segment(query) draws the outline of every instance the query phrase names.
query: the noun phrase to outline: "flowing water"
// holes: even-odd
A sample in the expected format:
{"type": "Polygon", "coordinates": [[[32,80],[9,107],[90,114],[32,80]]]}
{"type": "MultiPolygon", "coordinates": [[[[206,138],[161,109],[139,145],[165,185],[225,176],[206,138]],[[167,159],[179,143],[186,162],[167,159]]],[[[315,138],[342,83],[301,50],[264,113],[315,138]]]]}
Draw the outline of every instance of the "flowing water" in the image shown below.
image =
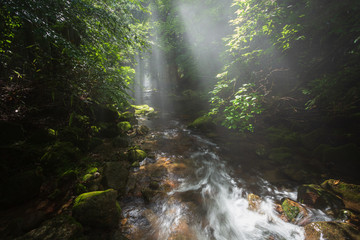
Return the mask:
{"type": "MultiPolygon", "coordinates": [[[[187,129],[177,117],[171,112],[171,108],[163,108],[164,104],[171,105],[170,100],[156,90],[151,90],[151,84],[147,83],[148,89],[141,89],[141,98],[137,104],[148,104],[160,110],[159,118],[151,120],[142,119],[140,124],[145,124],[153,129],[143,144],[151,143],[153,148],[153,155],[142,162],[140,168],[135,170],[132,177],[136,183],[123,202],[123,220],[122,230],[129,239],[157,239],[161,240],[172,239],[210,239],[223,240],[242,239],[246,240],[255,239],[304,239],[304,232],[303,227],[283,221],[279,213],[275,210],[282,198],[286,197],[296,200],[296,185],[291,188],[277,187],[271,184],[263,178],[261,174],[252,168],[257,163],[249,158],[249,154],[239,155],[228,155],[220,143],[215,143],[187,129]],[[249,204],[248,196],[253,193],[260,197],[253,209],[249,204]]],[[[331,220],[326,215],[319,211],[309,209],[310,213],[308,221],[331,220]]]]}

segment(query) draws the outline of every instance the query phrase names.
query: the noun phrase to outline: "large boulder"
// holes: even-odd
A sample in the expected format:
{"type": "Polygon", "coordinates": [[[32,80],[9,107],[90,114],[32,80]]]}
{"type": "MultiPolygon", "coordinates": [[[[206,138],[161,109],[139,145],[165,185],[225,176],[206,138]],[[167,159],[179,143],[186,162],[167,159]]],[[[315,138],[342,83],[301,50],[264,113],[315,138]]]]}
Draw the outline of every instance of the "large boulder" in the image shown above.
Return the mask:
{"type": "Polygon", "coordinates": [[[104,167],[103,176],[103,183],[106,188],[111,188],[117,190],[119,194],[121,194],[125,193],[129,172],[129,164],[125,161],[121,161],[123,162],[106,162],[104,167]]]}
{"type": "Polygon", "coordinates": [[[134,162],[136,161],[140,162],[145,159],[147,155],[146,154],[143,150],[134,148],[133,149],[129,149],[127,155],[128,155],[128,159],[130,162],[134,162]]]}
{"type": "Polygon", "coordinates": [[[320,209],[327,212],[329,214],[336,216],[339,214],[340,209],[344,208],[345,206],[342,200],[337,196],[333,193],[321,187],[320,185],[311,184],[309,185],[303,185],[298,188],[298,197],[297,201],[307,205],[314,208],[320,209]]]}
{"type": "Polygon", "coordinates": [[[351,209],[355,211],[360,212],[360,185],[350,184],[338,180],[330,179],[322,183],[321,186],[326,189],[329,190],[342,198],[346,208],[351,209]]]}
{"type": "Polygon", "coordinates": [[[359,231],[350,225],[346,223],[336,222],[314,222],[305,226],[305,240],[317,240],[321,239],[334,240],[346,239],[353,240],[358,240],[360,239],[360,235],[359,231]]]}
{"type": "Polygon", "coordinates": [[[109,189],[105,191],[98,191],[90,192],[82,194],[75,199],[74,205],[72,210],[73,216],[76,220],[80,222],[84,226],[94,228],[105,228],[109,229],[117,227],[119,221],[121,210],[119,205],[116,200],[117,198],[117,191],[113,189],[109,189]]]}
{"type": "Polygon", "coordinates": [[[65,215],[61,215],[46,221],[39,227],[29,232],[23,236],[15,239],[18,240],[55,240],[53,239],[60,240],[77,240],[84,239],[82,233],[83,230],[81,224],[75,221],[72,217],[65,215]]]}

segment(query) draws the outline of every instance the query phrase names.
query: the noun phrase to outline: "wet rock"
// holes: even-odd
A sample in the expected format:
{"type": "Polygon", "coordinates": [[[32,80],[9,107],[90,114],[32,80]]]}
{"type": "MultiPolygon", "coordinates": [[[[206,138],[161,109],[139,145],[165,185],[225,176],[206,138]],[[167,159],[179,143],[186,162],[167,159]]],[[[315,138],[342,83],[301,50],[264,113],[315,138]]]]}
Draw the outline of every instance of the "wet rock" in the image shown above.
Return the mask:
{"type": "Polygon", "coordinates": [[[100,228],[113,228],[117,226],[119,221],[121,209],[116,200],[117,196],[117,190],[109,189],[105,191],[98,191],[90,192],[82,194],[75,199],[74,205],[72,211],[74,218],[82,224],[87,227],[100,228]]]}
{"type": "Polygon", "coordinates": [[[343,182],[339,180],[329,179],[322,183],[321,186],[325,189],[329,190],[337,195],[342,198],[345,205],[345,208],[352,209],[352,210],[360,212],[360,185],[350,184],[343,182]]]}
{"type": "Polygon", "coordinates": [[[353,240],[357,239],[356,240],[360,239],[360,232],[350,225],[346,223],[336,222],[314,222],[305,226],[305,240],[317,240],[321,239],[334,240],[346,239],[353,240]]]}
{"type": "Polygon", "coordinates": [[[158,183],[159,182],[154,181],[150,182],[149,187],[149,188],[153,190],[158,190],[160,188],[160,184],[158,183]]]}
{"type": "Polygon", "coordinates": [[[135,175],[134,174],[130,174],[127,182],[126,189],[126,194],[130,193],[128,192],[133,192],[135,189],[137,180],[135,175]]]}
{"type": "Polygon", "coordinates": [[[148,134],[150,130],[147,126],[143,125],[142,125],[138,127],[137,130],[137,134],[140,135],[144,135],[148,134]]]}
{"type": "Polygon", "coordinates": [[[129,173],[129,169],[128,171],[129,166],[127,162],[125,161],[121,161],[123,162],[106,162],[104,167],[103,176],[103,182],[105,187],[107,188],[111,188],[117,190],[118,190],[119,194],[124,194],[126,189],[126,185],[129,173]]]}
{"type": "Polygon", "coordinates": [[[304,207],[300,204],[288,198],[287,198],[282,202],[282,206],[281,204],[284,213],[289,222],[292,222],[296,224],[301,223],[298,225],[302,225],[302,224],[308,216],[309,215],[308,212],[305,207],[304,207]]]}
{"type": "Polygon", "coordinates": [[[61,215],[52,219],[45,221],[40,227],[33,230],[23,236],[15,239],[18,240],[50,240],[54,239],[61,240],[67,240],[84,239],[82,233],[83,230],[81,224],[75,221],[72,217],[65,215],[61,215]]]}
{"type": "Polygon", "coordinates": [[[260,197],[257,195],[250,193],[250,195],[249,193],[247,197],[248,203],[248,209],[252,211],[258,211],[260,210],[260,206],[262,201],[260,197]]]}
{"type": "Polygon", "coordinates": [[[344,222],[349,223],[355,226],[357,226],[358,230],[360,229],[360,217],[359,213],[356,213],[350,210],[346,209],[341,209],[337,220],[343,221],[344,222]]]}
{"type": "Polygon", "coordinates": [[[150,202],[152,201],[157,193],[158,192],[149,188],[145,188],[141,190],[141,193],[145,201],[150,202]]]}
{"type": "Polygon", "coordinates": [[[132,162],[138,161],[140,162],[146,158],[146,154],[143,150],[137,149],[129,149],[127,154],[128,158],[129,161],[132,162]]]}
{"type": "Polygon", "coordinates": [[[320,185],[311,184],[309,185],[303,185],[298,188],[298,197],[297,201],[307,205],[311,207],[320,209],[327,212],[329,214],[335,216],[339,213],[339,210],[345,207],[345,206],[342,200],[333,193],[327,190],[323,189],[320,185]]]}

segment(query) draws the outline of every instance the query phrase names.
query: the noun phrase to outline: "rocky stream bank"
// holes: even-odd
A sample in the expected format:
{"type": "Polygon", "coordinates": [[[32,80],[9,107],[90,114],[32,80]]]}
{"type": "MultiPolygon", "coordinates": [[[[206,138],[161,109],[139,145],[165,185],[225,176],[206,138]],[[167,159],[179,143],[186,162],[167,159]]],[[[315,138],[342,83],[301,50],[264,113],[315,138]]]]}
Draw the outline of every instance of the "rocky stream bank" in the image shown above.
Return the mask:
{"type": "MultiPolygon", "coordinates": [[[[79,157],[80,151],[69,141],[56,141],[41,158],[47,164],[54,164],[58,161],[65,161],[75,158],[81,158],[82,169],[62,170],[53,179],[45,178],[46,164],[34,169],[18,173],[4,182],[2,202],[4,207],[1,212],[1,227],[0,232],[3,239],[31,240],[40,239],[86,240],[97,239],[122,240],[130,239],[158,239],[161,235],[159,211],[162,215],[173,214],[171,209],[156,210],[154,206],[183,204],[176,195],[169,194],[180,185],[181,179],[189,174],[189,166],[196,168],[188,157],[177,161],[175,155],[193,147],[195,143],[181,138],[181,134],[167,132],[170,136],[160,137],[156,132],[139,122],[137,118],[154,117],[154,111],[146,105],[121,114],[110,121],[100,124],[96,137],[92,138],[93,143],[85,156],[79,157]],[[166,147],[170,140],[183,143],[175,145],[174,156],[170,158],[157,149],[166,147]]],[[[305,240],[329,239],[360,239],[360,185],[352,184],[339,180],[329,179],[324,181],[298,185],[296,199],[286,197],[274,203],[272,212],[283,221],[303,227],[305,240]],[[320,210],[327,221],[317,221],[316,217],[320,210]]],[[[184,216],[174,220],[174,226],[167,226],[171,231],[166,239],[198,239],[190,225],[189,216],[184,216]]],[[[292,157],[287,149],[276,152],[273,148],[260,165],[269,171],[274,169],[274,165],[268,166],[269,159],[276,165],[292,157]]],[[[261,206],[265,200],[255,193],[247,192],[248,210],[262,214],[261,206]]],[[[186,208],[191,212],[207,211],[195,208],[204,200],[189,192],[182,192],[182,199],[192,199],[186,202],[186,208]]],[[[264,158],[265,148],[257,143],[248,148],[260,159],[264,158]]],[[[270,234],[268,240],[283,239],[270,234]]],[[[287,136],[274,135],[278,139],[283,140],[287,136]]],[[[270,224],[275,219],[267,218],[270,224]]],[[[82,142],[81,137],[73,141],[82,142]]],[[[270,181],[272,177],[264,177],[270,181]]],[[[301,176],[299,182],[303,180],[301,176]]],[[[319,178],[309,178],[315,180],[319,178]]]]}

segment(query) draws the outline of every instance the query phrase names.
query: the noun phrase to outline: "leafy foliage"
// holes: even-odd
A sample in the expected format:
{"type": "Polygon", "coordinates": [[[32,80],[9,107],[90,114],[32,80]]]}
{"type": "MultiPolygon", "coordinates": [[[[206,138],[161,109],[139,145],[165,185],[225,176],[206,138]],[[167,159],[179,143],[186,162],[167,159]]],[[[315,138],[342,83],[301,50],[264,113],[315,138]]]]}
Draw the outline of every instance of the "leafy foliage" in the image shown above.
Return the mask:
{"type": "MultiPolygon", "coordinates": [[[[316,108],[334,113],[349,111],[360,111],[360,105],[357,96],[359,92],[359,85],[356,80],[359,75],[359,67],[355,62],[359,60],[359,38],[360,34],[359,23],[360,3],[352,0],[342,1],[312,1],[306,0],[296,1],[268,0],[264,1],[248,0],[233,1],[233,5],[236,9],[236,17],[230,22],[234,28],[233,34],[226,39],[228,64],[224,66],[224,72],[219,75],[219,82],[211,93],[213,95],[211,102],[213,106],[212,113],[218,114],[223,117],[236,116],[238,111],[250,112],[254,105],[246,102],[248,98],[236,97],[237,88],[251,83],[256,94],[257,103],[261,102],[266,103],[269,97],[280,94],[274,90],[279,84],[292,86],[282,91],[282,97],[293,93],[301,89],[311,98],[307,105],[308,109],[316,108]],[[291,77],[287,76],[281,84],[276,73],[280,71],[288,72],[291,77]],[[234,103],[243,108],[233,107],[234,103]],[[223,110],[219,111],[218,106],[223,106],[223,110]]],[[[237,124],[240,131],[250,125],[237,124]]],[[[245,118],[232,117],[235,122],[244,120],[245,118]]],[[[248,115],[252,117],[262,112],[260,110],[248,115]]],[[[228,123],[227,127],[233,128],[236,126],[228,123]]],[[[252,99],[250,95],[248,99],[252,99]]]]}
{"type": "MultiPolygon", "coordinates": [[[[1,67],[2,71],[0,77],[7,87],[17,85],[23,89],[30,88],[32,96],[39,95],[38,99],[31,99],[31,104],[42,107],[46,101],[59,105],[67,104],[66,108],[73,108],[73,98],[93,100],[97,102],[121,104],[126,103],[128,97],[126,90],[134,74],[133,65],[135,52],[146,46],[146,27],[133,17],[133,12],[142,12],[142,6],[136,1],[111,1],[103,0],[99,1],[89,0],[67,1],[61,0],[47,1],[43,0],[35,1],[6,0],[1,3],[0,7],[4,24],[0,34],[2,41],[0,47],[1,67]]],[[[14,104],[12,111],[18,108],[18,104],[14,104]]]]}

